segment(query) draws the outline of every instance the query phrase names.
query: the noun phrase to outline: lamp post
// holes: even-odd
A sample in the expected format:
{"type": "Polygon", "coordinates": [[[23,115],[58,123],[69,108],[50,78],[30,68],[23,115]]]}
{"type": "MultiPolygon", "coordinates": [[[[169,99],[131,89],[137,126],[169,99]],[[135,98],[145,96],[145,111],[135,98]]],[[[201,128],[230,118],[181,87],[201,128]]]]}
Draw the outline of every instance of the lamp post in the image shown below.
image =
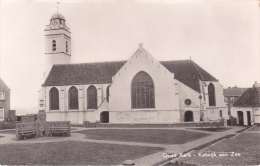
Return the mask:
{"type": "Polygon", "coordinates": [[[199,95],[200,103],[200,121],[203,121],[203,112],[201,108],[201,101],[202,97],[203,96],[199,95]]]}
{"type": "Polygon", "coordinates": [[[44,100],[42,99],[38,102],[40,102],[40,107],[43,107],[44,103],[44,100]]]}

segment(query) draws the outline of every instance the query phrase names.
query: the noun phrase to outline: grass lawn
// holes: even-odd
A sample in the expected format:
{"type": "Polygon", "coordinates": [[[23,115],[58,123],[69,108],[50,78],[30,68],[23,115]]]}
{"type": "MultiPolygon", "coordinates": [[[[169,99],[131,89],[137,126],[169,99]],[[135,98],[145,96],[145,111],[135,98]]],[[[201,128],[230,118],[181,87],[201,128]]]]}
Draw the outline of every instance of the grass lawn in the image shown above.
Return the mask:
{"type": "Polygon", "coordinates": [[[260,163],[260,153],[259,149],[260,145],[260,134],[244,133],[243,133],[238,136],[233,138],[234,139],[228,139],[209,147],[204,149],[200,151],[195,151],[191,153],[191,157],[180,158],[176,159],[180,162],[183,162],[192,164],[201,165],[259,165],[260,163]],[[205,157],[199,156],[199,153],[203,154],[206,153],[212,153],[210,152],[215,152],[216,156],[212,157],[205,157]],[[232,156],[232,152],[238,153],[241,155],[239,156],[232,156]],[[218,156],[221,154],[226,154],[226,156],[218,156]]]}
{"type": "Polygon", "coordinates": [[[230,129],[232,128],[186,128],[189,129],[194,130],[198,130],[212,132],[222,132],[230,129]]]}
{"type": "Polygon", "coordinates": [[[64,141],[60,142],[29,144],[20,144],[0,145],[0,164],[3,165],[61,165],[112,165],[121,164],[123,161],[131,159],[132,160],[154,153],[164,150],[162,148],[158,148],[137,146],[118,145],[112,144],[105,144],[89,143],[77,141],[64,141]]]}
{"type": "Polygon", "coordinates": [[[181,130],[167,129],[95,129],[91,130],[77,131],[77,133],[80,133],[85,134],[87,139],[104,140],[116,141],[131,142],[151,143],[154,144],[182,144],[210,135],[210,134],[188,131],[181,130]]]}

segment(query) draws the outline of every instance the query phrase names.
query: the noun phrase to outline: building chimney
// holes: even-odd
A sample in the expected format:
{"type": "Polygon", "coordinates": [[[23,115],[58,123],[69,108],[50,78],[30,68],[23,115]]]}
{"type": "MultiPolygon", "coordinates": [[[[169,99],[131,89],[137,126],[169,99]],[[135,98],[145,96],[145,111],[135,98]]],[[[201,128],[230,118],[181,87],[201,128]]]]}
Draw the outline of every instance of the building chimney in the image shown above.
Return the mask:
{"type": "Polygon", "coordinates": [[[143,43],[139,43],[139,49],[142,49],[143,47],[143,43]]]}
{"type": "Polygon", "coordinates": [[[258,82],[256,80],[253,86],[255,88],[256,87],[260,87],[260,83],[256,83],[258,82]]]}

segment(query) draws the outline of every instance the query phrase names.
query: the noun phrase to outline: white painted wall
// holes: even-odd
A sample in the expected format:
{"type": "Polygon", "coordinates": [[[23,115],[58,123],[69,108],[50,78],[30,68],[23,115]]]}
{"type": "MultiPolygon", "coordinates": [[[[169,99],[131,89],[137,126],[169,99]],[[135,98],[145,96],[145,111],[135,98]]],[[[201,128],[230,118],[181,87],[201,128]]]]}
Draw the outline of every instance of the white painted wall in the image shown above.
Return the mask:
{"type": "Polygon", "coordinates": [[[180,115],[180,122],[184,122],[185,120],[185,112],[188,111],[192,111],[193,113],[193,117],[195,122],[200,121],[200,101],[199,97],[200,93],[199,93],[186,85],[177,80],[176,79],[178,90],[179,103],[180,115]],[[191,100],[191,104],[190,105],[186,105],[185,102],[186,99],[190,99],[191,100]]]}
{"type": "Polygon", "coordinates": [[[98,114],[93,110],[94,111],[52,111],[46,112],[46,120],[49,121],[71,121],[71,124],[83,124],[83,121],[97,122],[95,121],[99,120],[96,115],[98,114]]]}
{"type": "Polygon", "coordinates": [[[205,96],[205,109],[204,113],[205,115],[205,119],[206,121],[217,120],[221,119],[219,111],[222,110],[222,117],[226,119],[228,119],[228,108],[224,101],[223,86],[218,82],[205,81],[201,81],[201,84],[203,84],[204,91],[204,95],[201,96],[205,96]],[[216,106],[209,106],[208,88],[208,86],[211,82],[214,85],[215,89],[215,96],[216,106]]]}
{"type": "Polygon", "coordinates": [[[134,54],[126,63],[117,73],[113,78],[113,82],[110,88],[110,95],[109,108],[111,117],[110,118],[112,123],[154,123],[175,122],[179,121],[179,113],[176,113],[179,107],[179,100],[175,93],[175,84],[174,75],[170,72],[159,62],[155,59],[146,51],[141,46],[134,54]],[[132,109],[131,98],[131,85],[133,77],[140,71],[143,71],[149,74],[153,80],[154,84],[155,100],[155,108],[145,109],[132,109]]]}
{"type": "Polygon", "coordinates": [[[71,33],[63,29],[55,29],[53,30],[45,30],[45,78],[47,77],[50,71],[50,70],[54,64],[67,64],[71,63],[71,33]],[[53,51],[52,46],[53,48],[52,41],[55,40],[56,42],[56,51],[53,51]],[[66,40],[68,43],[68,51],[66,54],[66,40]]]}
{"type": "Polygon", "coordinates": [[[132,110],[131,105],[131,83],[133,78],[138,72],[143,71],[149,74],[152,78],[154,82],[155,92],[155,110],[173,110],[178,108],[178,97],[175,96],[175,91],[174,78],[173,80],[174,75],[167,70],[161,63],[156,60],[147,52],[143,48],[139,48],[136,52],[126,63],[118,72],[113,78],[113,82],[110,88],[110,111],[128,111],[132,110]]]}
{"type": "Polygon", "coordinates": [[[157,123],[169,123],[178,122],[180,121],[179,116],[179,110],[132,110],[130,111],[111,111],[109,112],[110,118],[110,123],[148,123],[152,124],[157,123]]]}
{"type": "Polygon", "coordinates": [[[254,111],[256,110],[254,109],[258,109],[259,108],[245,107],[231,107],[231,115],[236,118],[237,118],[237,124],[238,122],[238,116],[237,112],[240,111],[244,112],[243,113],[244,121],[244,125],[248,125],[247,115],[247,111],[250,111],[251,119],[252,123],[251,121],[252,126],[254,123],[260,123],[259,119],[260,120],[260,118],[259,118],[260,116],[260,111],[259,114],[259,116],[256,116],[254,115],[258,115],[258,113],[254,111]]]}
{"type": "MultiPolygon", "coordinates": [[[[40,92],[42,97],[40,98],[44,98],[44,102],[46,103],[46,107],[45,110],[47,111],[51,111],[49,105],[49,98],[50,90],[52,87],[56,87],[58,89],[59,93],[59,105],[60,111],[72,111],[70,110],[69,109],[68,102],[68,98],[69,90],[72,86],[76,87],[78,91],[78,97],[79,107],[78,111],[87,111],[87,90],[90,85],[70,85],[68,86],[52,86],[42,87],[40,92]]],[[[104,100],[106,96],[106,87],[110,84],[91,84],[96,87],[97,91],[97,98],[98,108],[100,105],[104,100]]]]}
{"type": "MultiPolygon", "coordinates": [[[[208,89],[208,85],[211,83],[214,85],[215,89],[215,93],[216,107],[226,107],[226,105],[224,101],[223,86],[218,82],[203,81],[207,86],[202,86],[204,87],[205,97],[207,107],[209,107],[208,89]]],[[[212,105],[211,107],[213,107],[212,105]]]]}

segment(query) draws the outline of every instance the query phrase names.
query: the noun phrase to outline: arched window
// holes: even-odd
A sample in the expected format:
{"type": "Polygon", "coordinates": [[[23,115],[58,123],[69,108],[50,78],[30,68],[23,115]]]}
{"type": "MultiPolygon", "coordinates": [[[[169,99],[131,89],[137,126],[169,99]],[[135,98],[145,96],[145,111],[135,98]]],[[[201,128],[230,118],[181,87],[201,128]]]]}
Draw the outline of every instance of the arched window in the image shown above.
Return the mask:
{"type": "Polygon", "coordinates": [[[97,90],[95,86],[92,85],[88,87],[87,92],[87,108],[90,109],[97,109],[97,90]]]}
{"type": "Polygon", "coordinates": [[[211,82],[208,87],[208,91],[209,101],[209,106],[216,106],[215,97],[215,88],[213,84],[211,82]]]}
{"type": "Polygon", "coordinates": [[[150,75],[143,71],[141,71],[135,75],[132,81],[131,88],[131,94],[132,104],[132,108],[155,108],[155,103],[154,88],[154,84],[152,79],[150,75]]]}
{"type": "Polygon", "coordinates": [[[73,88],[72,86],[69,90],[69,109],[78,109],[78,92],[77,88],[73,86],[73,88]]]}
{"type": "Polygon", "coordinates": [[[50,89],[49,96],[50,104],[49,102],[50,106],[50,110],[59,110],[59,92],[57,88],[54,87],[50,89]]]}
{"type": "Polygon", "coordinates": [[[66,41],[66,53],[68,53],[68,41],[66,41]]]}
{"type": "Polygon", "coordinates": [[[52,50],[55,51],[56,51],[56,41],[54,39],[52,42],[52,50]]]}
{"type": "Polygon", "coordinates": [[[109,86],[107,86],[106,91],[106,99],[108,103],[109,101],[109,86]]]}

